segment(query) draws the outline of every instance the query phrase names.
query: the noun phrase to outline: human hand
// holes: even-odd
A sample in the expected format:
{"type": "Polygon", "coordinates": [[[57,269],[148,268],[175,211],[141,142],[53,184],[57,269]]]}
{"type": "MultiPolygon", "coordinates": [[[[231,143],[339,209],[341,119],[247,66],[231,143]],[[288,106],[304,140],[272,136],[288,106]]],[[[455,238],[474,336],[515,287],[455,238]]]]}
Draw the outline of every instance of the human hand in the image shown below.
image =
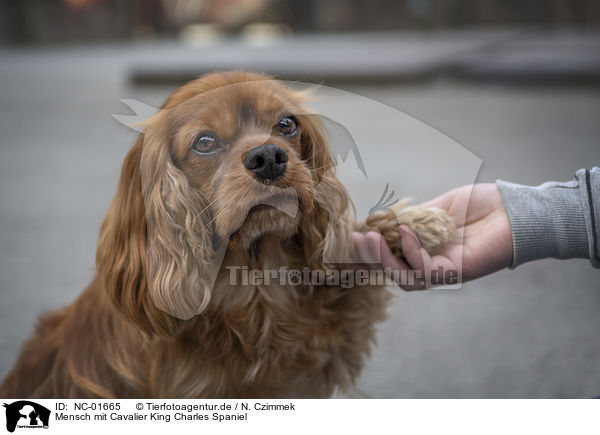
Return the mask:
{"type": "Polygon", "coordinates": [[[361,233],[355,232],[353,236],[357,253],[360,260],[372,268],[390,268],[394,270],[411,270],[420,271],[425,279],[425,283],[412,287],[402,287],[408,290],[427,288],[431,286],[431,271],[437,271],[440,267],[445,271],[453,270],[458,273],[459,281],[468,281],[494,272],[509,266],[512,261],[512,233],[500,192],[495,183],[487,183],[466,186],[454,189],[420,206],[425,207],[435,207],[445,210],[456,226],[456,230],[452,240],[431,254],[421,247],[415,234],[405,226],[401,226],[401,243],[405,261],[394,256],[382,236],[376,232],[361,233]],[[373,258],[379,258],[381,262],[373,264],[373,258]]]}

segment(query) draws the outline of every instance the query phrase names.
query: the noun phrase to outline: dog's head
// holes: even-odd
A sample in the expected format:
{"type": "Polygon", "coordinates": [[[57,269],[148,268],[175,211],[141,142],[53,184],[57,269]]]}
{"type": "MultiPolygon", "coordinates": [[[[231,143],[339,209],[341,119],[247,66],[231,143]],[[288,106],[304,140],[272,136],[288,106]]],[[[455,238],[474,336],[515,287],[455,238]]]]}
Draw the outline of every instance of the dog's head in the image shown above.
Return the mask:
{"type": "Polygon", "coordinates": [[[113,301],[130,319],[159,331],[172,333],[182,321],[204,311],[210,302],[216,263],[216,245],[246,251],[266,237],[283,241],[293,240],[303,249],[307,265],[317,267],[321,264],[324,250],[330,249],[334,239],[341,250],[348,247],[348,195],[333,173],[334,166],[321,123],[303,108],[303,95],[266,76],[238,72],[209,74],[179,88],[167,99],[160,112],[144,123],[144,131],[126,158],[117,194],[102,226],[97,253],[97,265],[113,301]]]}
{"type": "MultiPolygon", "coordinates": [[[[272,233],[286,238],[295,233],[302,218],[309,218],[314,210],[314,186],[332,165],[326,142],[314,117],[305,113],[298,94],[276,82],[261,76],[239,73],[210,75],[187,85],[170,98],[162,111],[147,123],[146,140],[158,143],[159,147],[169,142],[171,163],[184,174],[191,190],[199,194],[214,222],[214,229],[218,237],[231,240],[236,244],[246,249],[261,236],[272,233]]],[[[158,180],[148,179],[151,185],[158,180]]]]}

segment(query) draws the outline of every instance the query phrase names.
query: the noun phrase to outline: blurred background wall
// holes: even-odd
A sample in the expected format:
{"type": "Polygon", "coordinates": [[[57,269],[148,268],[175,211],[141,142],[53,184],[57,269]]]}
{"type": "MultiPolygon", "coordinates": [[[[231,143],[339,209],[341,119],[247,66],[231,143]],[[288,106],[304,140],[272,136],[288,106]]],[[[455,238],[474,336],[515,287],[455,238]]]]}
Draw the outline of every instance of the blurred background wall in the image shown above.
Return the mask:
{"type": "Polygon", "coordinates": [[[594,0],[337,0],[19,0],[1,0],[0,7],[2,22],[0,29],[0,41],[5,44],[24,43],[34,44],[113,40],[174,36],[189,24],[207,23],[216,24],[222,31],[235,33],[251,22],[280,24],[294,32],[374,31],[409,29],[427,29],[434,30],[476,27],[510,26],[535,26],[549,28],[574,26],[597,27],[600,23],[600,3],[594,0]]]}

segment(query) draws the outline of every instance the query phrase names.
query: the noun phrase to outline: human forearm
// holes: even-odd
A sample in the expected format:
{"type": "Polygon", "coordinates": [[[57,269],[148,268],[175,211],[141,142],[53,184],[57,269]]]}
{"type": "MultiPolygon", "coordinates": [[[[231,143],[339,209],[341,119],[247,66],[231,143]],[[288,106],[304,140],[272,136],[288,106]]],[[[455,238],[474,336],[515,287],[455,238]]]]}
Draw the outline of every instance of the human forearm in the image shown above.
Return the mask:
{"type": "Polygon", "coordinates": [[[513,257],[512,268],[529,261],[548,257],[563,258],[589,258],[594,267],[600,267],[600,259],[598,255],[600,224],[600,168],[596,167],[589,171],[583,169],[577,172],[574,180],[567,182],[548,182],[536,187],[519,185],[498,180],[497,184],[500,190],[511,227],[513,238],[513,257]]]}

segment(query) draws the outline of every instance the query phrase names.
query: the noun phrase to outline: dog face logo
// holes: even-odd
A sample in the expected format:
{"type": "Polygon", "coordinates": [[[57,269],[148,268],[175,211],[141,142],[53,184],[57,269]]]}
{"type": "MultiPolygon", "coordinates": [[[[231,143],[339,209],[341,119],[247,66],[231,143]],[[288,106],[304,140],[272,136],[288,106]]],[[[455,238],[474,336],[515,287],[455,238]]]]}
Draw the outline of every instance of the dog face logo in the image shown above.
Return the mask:
{"type": "Polygon", "coordinates": [[[6,427],[9,432],[14,432],[16,428],[48,428],[50,413],[51,411],[43,406],[31,401],[21,400],[23,401],[17,401],[10,404],[4,404],[6,416],[6,427]]]}

